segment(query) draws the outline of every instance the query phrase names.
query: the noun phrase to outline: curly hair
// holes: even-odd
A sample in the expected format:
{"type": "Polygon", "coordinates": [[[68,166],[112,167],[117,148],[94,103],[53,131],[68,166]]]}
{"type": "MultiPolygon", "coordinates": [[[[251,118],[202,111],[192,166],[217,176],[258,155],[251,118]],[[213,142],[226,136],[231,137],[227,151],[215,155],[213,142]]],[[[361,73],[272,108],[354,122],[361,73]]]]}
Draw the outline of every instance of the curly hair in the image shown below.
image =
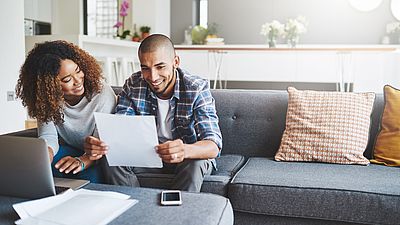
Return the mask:
{"type": "Polygon", "coordinates": [[[63,108],[65,103],[64,96],[58,76],[62,61],[68,59],[76,63],[84,74],[84,96],[90,101],[94,95],[101,91],[103,78],[101,74],[101,68],[93,57],[77,46],[68,42],[59,40],[57,41],[52,41],[36,44],[34,48],[29,52],[25,61],[20,70],[18,82],[16,88],[16,96],[22,100],[23,106],[27,107],[29,116],[38,120],[38,122],[44,123],[52,121],[57,124],[64,122],[63,108]]]}

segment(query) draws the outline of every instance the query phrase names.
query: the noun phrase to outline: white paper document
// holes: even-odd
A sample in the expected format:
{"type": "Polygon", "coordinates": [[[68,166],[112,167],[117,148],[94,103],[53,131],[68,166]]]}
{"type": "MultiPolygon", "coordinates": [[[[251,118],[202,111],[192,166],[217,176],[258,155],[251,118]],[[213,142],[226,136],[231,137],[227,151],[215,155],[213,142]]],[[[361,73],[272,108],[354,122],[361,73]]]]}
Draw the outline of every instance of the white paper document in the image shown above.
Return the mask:
{"type": "Polygon", "coordinates": [[[140,167],[161,168],[163,165],[161,159],[155,150],[155,146],[158,145],[158,138],[154,116],[135,116],[117,115],[101,113],[94,113],[94,115],[100,139],[108,145],[107,159],[110,166],[127,166],[140,167]]]}
{"type": "Polygon", "coordinates": [[[98,225],[107,224],[138,202],[137,200],[128,198],[131,196],[115,192],[97,191],[82,189],[76,191],[70,190],[67,191],[62,194],[41,199],[15,204],[13,206],[14,210],[17,212],[21,219],[14,222],[17,224],[36,224],[45,225],[56,224],[65,225],[69,224],[80,225],[94,224],[98,225]]]}

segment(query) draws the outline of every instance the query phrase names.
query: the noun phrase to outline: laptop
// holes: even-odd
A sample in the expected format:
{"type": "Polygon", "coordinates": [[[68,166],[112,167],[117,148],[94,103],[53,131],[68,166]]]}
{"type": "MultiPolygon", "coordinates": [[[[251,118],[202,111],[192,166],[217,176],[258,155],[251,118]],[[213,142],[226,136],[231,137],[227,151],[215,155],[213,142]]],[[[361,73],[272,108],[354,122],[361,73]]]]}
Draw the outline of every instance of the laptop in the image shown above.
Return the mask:
{"type": "Polygon", "coordinates": [[[50,160],[49,160],[47,144],[44,140],[37,138],[9,136],[0,136],[0,178],[1,182],[0,189],[0,195],[20,197],[22,198],[35,199],[55,195],[70,188],[75,190],[89,183],[89,181],[85,180],[58,178],[53,178],[52,173],[50,160]],[[56,193],[56,185],[58,191],[56,193]]]}

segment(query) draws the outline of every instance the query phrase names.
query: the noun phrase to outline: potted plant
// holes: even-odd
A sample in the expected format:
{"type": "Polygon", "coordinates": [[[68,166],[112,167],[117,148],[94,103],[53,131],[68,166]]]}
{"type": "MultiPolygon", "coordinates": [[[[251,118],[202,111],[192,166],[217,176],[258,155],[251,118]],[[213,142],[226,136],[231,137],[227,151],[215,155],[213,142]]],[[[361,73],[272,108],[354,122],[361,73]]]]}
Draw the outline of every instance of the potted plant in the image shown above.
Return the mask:
{"type": "Polygon", "coordinates": [[[125,30],[125,18],[128,14],[129,4],[128,0],[123,0],[121,3],[120,7],[118,20],[116,24],[112,27],[116,28],[116,36],[120,38],[121,39],[126,39],[129,35],[130,37],[130,30],[125,30]],[[120,34],[120,27],[122,30],[122,34],[120,34]],[[122,20],[122,21],[119,20],[121,16],[122,20]]]}
{"type": "Polygon", "coordinates": [[[141,36],[142,40],[148,36],[149,36],[151,28],[148,26],[141,26],[140,28],[141,36]]]}
{"type": "Polygon", "coordinates": [[[134,28],[133,31],[134,29],[134,34],[132,36],[132,41],[136,42],[140,42],[140,37],[138,33],[136,28],[136,24],[134,24],[134,28]]]}
{"type": "Polygon", "coordinates": [[[136,32],[135,31],[132,37],[132,41],[136,42],[140,42],[140,37],[138,33],[136,32]]]}

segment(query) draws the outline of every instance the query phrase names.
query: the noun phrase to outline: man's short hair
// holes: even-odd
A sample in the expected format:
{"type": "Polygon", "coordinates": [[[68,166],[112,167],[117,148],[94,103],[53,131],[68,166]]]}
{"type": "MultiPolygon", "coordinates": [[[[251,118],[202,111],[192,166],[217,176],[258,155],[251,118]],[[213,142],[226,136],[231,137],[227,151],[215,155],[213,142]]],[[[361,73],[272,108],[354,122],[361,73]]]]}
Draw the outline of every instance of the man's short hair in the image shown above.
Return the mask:
{"type": "Polygon", "coordinates": [[[175,51],[174,46],[171,40],[167,36],[160,34],[152,34],[146,38],[142,41],[139,47],[139,54],[153,52],[161,48],[163,48],[168,52],[175,56],[175,51]]]}

